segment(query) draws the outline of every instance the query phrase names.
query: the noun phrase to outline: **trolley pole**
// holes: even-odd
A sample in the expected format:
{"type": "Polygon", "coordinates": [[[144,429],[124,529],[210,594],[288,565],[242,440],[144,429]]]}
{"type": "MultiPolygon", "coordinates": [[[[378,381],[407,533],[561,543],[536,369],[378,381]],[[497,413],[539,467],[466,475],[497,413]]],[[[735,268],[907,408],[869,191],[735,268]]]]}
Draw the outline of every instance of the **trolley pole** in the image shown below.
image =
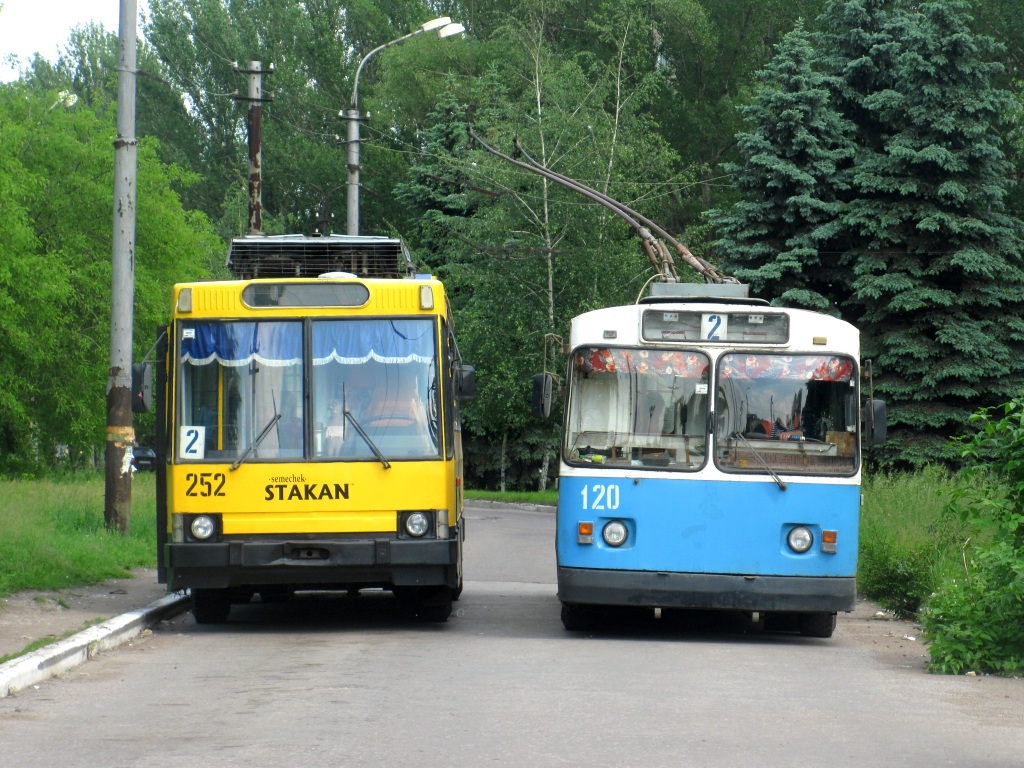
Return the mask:
{"type": "Polygon", "coordinates": [[[105,498],[104,517],[106,528],[126,534],[130,531],[132,465],[134,438],[131,402],[131,374],[133,327],[134,269],[136,219],[137,144],[135,134],[135,96],[137,0],[120,0],[117,135],[115,142],[113,226],[111,339],[109,375],[107,389],[107,413],[105,451],[105,498]]]}

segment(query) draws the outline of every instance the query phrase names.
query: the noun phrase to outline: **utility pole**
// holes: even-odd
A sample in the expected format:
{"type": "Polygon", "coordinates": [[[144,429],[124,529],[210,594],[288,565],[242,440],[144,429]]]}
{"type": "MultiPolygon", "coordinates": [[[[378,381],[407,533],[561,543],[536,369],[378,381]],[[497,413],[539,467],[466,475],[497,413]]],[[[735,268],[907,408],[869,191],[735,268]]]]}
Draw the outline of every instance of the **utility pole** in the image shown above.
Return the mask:
{"type": "Polygon", "coordinates": [[[249,165],[248,188],[249,210],[249,235],[261,234],[262,230],[262,129],[261,125],[262,109],[261,105],[264,100],[262,93],[262,74],[273,74],[274,68],[272,64],[264,71],[260,61],[250,61],[247,70],[240,70],[236,64],[234,70],[246,75],[248,80],[248,97],[236,97],[241,101],[249,101],[249,108],[247,114],[247,132],[249,165]]]}
{"type": "Polygon", "coordinates": [[[135,238],[136,218],[137,143],[135,135],[136,46],[137,0],[120,0],[117,131],[115,143],[113,225],[111,337],[109,375],[107,389],[107,411],[105,451],[105,496],[104,517],[106,528],[128,534],[130,530],[133,444],[135,440],[131,405],[135,238]]]}

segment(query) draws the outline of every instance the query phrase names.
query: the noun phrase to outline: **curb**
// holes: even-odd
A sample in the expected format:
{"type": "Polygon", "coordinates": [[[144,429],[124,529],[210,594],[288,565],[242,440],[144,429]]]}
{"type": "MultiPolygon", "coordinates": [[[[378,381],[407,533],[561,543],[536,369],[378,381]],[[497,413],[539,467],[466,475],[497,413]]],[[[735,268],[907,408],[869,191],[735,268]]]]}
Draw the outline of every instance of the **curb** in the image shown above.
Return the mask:
{"type": "Polygon", "coordinates": [[[127,612],[119,616],[84,630],[64,640],[49,645],[0,665],[0,698],[4,698],[18,691],[69,671],[103,651],[114,648],[136,637],[143,630],[170,616],[176,615],[187,609],[191,598],[181,595],[171,594],[154,602],[145,608],[127,612]]]}
{"type": "Polygon", "coordinates": [[[554,505],[548,505],[525,503],[507,502],[477,499],[464,499],[464,506],[468,507],[515,510],[555,513],[557,507],[554,505]]]}

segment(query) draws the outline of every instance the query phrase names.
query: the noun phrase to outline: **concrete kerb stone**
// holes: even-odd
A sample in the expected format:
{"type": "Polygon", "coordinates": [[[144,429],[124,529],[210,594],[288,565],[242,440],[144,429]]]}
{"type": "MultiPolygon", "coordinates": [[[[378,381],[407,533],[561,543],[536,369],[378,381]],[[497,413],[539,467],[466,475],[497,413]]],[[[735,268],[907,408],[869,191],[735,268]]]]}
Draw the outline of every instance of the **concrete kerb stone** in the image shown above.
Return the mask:
{"type": "Polygon", "coordinates": [[[141,609],[133,610],[84,630],[66,639],[49,645],[0,665],[0,699],[30,686],[67,672],[103,651],[114,648],[138,636],[142,631],[163,619],[185,611],[190,606],[190,598],[179,594],[170,594],[141,609]]]}
{"type": "Polygon", "coordinates": [[[557,508],[553,505],[547,505],[524,503],[494,501],[489,500],[465,499],[465,507],[501,509],[519,510],[551,513],[555,513],[557,508]]]}

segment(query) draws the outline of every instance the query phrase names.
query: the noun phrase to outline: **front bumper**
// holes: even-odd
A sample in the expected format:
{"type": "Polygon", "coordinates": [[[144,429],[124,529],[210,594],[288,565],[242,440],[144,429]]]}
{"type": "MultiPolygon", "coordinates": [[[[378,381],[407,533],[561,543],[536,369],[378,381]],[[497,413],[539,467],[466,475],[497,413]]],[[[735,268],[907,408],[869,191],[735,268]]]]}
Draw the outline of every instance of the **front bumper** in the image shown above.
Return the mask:
{"type": "Polygon", "coordinates": [[[847,612],[854,610],[856,598],[855,577],[796,577],[581,569],[558,567],[558,596],[562,603],[700,609],[714,609],[768,612],[847,612]]]}
{"type": "Polygon", "coordinates": [[[328,589],[355,586],[433,586],[446,585],[456,589],[459,580],[460,544],[459,540],[408,540],[392,538],[362,539],[336,539],[264,540],[234,540],[212,543],[169,543],[165,545],[168,589],[250,587],[257,588],[262,585],[287,586],[298,589],[328,589]]]}

